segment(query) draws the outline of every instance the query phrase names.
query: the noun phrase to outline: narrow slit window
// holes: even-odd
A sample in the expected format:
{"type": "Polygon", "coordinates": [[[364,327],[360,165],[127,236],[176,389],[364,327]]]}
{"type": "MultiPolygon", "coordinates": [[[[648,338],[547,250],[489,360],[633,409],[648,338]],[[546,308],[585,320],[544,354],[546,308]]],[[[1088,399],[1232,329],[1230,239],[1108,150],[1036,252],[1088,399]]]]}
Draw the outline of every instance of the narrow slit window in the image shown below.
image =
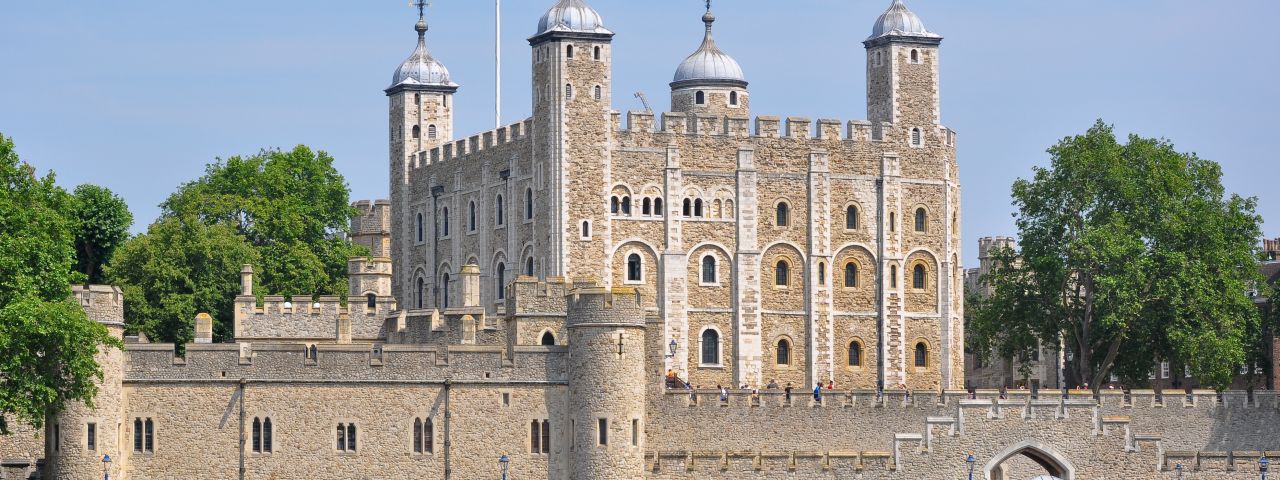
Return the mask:
{"type": "Polygon", "coordinates": [[[495,297],[500,300],[505,300],[505,263],[499,263],[495,270],[495,297]]]}
{"type": "Polygon", "coordinates": [[[601,100],[603,95],[602,94],[602,87],[598,85],[594,87],[594,99],[597,100],[601,100]]]}
{"type": "Polygon", "coordinates": [[[411,135],[413,139],[416,139],[420,138],[421,131],[420,126],[416,125],[414,125],[411,129],[411,135]]]}
{"type": "Polygon", "coordinates": [[[145,421],[144,451],[149,452],[154,452],[154,424],[152,418],[147,418],[145,421]]]}
{"type": "Polygon", "coordinates": [[[505,207],[502,194],[496,197],[495,214],[496,225],[502,226],[505,222],[505,207]]]}
{"type": "Polygon", "coordinates": [[[598,420],[598,444],[602,446],[608,446],[608,420],[602,418],[598,420]]]}
{"type": "Polygon", "coordinates": [[[551,432],[549,420],[545,419],[542,421],[541,436],[542,434],[541,444],[541,453],[546,454],[550,454],[551,438],[551,432]]]}
{"type": "Polygon", "coordinates": [[[423,438],[422,433],[423,429],[423,425],[420,418],[415,420],[413,430],[413,449],[414,453],[423,453],[423,438]]]}
{"type": "Polygon", "coordinates": [[[601,47],[597,46],[596,45],[593,49],[593,58],[596,60],[601,60],[602,58],[602,52],[601,47]]]}
{"type": "Polygon", "coordinates": [[[590,229],[590,225],[589,221],[583,221],[581,225],[581,235],[580,235],[582,239],[589,239],[591,234],[590,229]]]}
{"type": "Polygon", "coordinates": [[[86,427],[86,449],[91,451],[96,450],[96,423],[88,423],[86,427]]]}
{"type": "Polygon", "coordinates": [[[525,217],[527,221],[533,219],[533,194],[532,189],[526,189],[525,196],[525,217]]]}

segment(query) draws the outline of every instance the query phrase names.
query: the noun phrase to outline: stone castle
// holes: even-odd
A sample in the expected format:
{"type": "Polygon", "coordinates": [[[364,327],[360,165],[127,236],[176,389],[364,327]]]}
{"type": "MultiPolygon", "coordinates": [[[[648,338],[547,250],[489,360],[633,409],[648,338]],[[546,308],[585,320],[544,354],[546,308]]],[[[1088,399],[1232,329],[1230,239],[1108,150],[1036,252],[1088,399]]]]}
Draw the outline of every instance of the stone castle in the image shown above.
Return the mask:
{"type": "Polygon", "coordinates": [[[965,391],[956,134],[939,123],[938,64],[941,40],[898,0],[880,16],[867,40],[868,122],[749,116],[749,85],[741,67],[714,42],[712,11],[705,12],[703,43],[676,69],[669,113],[616,112],[610,107],[613,32],[584,0],[560,0],[543,17],[530,40],[534,95],[532,118],[459,141],[453,138],[454,81],[426,47],[427,24],[419,20],[417,50],[397,69],[389,89],[391,200],[358,203],[351,239],[370,248],[371,257],[351,259],[348,298],[255,295],[252,266],[243,269],[231,343],[213,343],[211,317],[197,316],[195,340],[175,355],[175,346],[124,336],[123,297],[115,286],[75,287],[74,294],[92,317],[126,340],[125,348],[100,354],[105,376],[94,406],[73,405],[40,431],[0,437],[0,478],[251,478],[255,479],[452,478],[636,479],[645,478],[956,479],[1023,479],[1046,474],[1060,479],[1173,478],[1180,467],[1192,478],[1256,478],[1259,457],[1280,446],[1273,432],[1280,410],[1273,392],[1053,392],[965,391]]]}

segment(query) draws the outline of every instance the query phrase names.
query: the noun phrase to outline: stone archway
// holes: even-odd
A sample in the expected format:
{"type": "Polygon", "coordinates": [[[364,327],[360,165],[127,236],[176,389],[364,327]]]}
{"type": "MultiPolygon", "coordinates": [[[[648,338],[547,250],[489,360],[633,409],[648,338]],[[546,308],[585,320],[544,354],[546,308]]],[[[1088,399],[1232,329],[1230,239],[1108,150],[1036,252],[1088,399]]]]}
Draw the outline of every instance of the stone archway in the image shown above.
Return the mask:
{"type": "Polygon", "coordinates": [[[1043,469],[1043,474],[1032,478],[1039,480],[1075,480],[1075,469],[1073,464],[1057,451],[1048,445],[1034,440],[1027,440],[1006,448],[994,456],[984,467],[985,479],[990,480],[1023,480],[1025,479],[1012,477],[1016,472],[1006,472],[1006,464],[1009,460],[1020,457],[1030,460],[1043,469]]]}

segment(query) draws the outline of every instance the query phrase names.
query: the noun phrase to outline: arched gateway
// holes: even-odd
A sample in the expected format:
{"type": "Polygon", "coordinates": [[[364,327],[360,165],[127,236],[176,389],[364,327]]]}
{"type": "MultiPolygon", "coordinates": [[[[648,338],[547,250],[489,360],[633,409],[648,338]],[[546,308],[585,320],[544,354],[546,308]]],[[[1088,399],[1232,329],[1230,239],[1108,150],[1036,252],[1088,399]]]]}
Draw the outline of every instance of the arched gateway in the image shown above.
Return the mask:
{"type": "Polygon", "coordinates": [[[985,478],[989,480],[1023,480],[1010,476],[1014,472],[1007,472],[1005,466],[1008,461],[1020,455],[1032,461],[1044,469],[1045,475],[1036,476],[1031,480],[1075,480],[1075,468],[1073,464],[1053,448],[1043,443],[1032,440],[1027,440],[1004,449],[987,462],[984,468],[985,478]]]}

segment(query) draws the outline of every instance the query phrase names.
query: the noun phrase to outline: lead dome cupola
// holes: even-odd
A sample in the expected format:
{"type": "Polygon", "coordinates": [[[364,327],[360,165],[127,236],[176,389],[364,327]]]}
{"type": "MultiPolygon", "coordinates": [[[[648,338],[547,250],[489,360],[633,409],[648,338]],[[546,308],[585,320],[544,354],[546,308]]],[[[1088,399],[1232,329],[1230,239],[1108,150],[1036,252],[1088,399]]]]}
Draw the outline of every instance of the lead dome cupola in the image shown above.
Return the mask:
{"type": "Polygon", "coordinates": [[[900,0],[894,0],[891,5],[877,20],[873,26],[872,34],[867,40],[888,36],[901,36],[935,38],[942,38],[938,34],[928,31],[921,19],[914,13],[900,0]]]}
{"type": "Polygon", "coordinates": [[[612,35],[613,32],[607,29],[600,14],[582,0],[560,0],[541,17],[535,37],[545,34],[558,32],[567,33],[583,33],[612,35]]]}
{"type": "Polygon", "coordinates": [[[721,83],[732,84],[738,86],[745,87],[747,83],[744,73],[738,62],[717,47],[712,34],[712,26],[716,19],[709,8],[702,18],[706,27],[703,41],[697,50],[682,61],[677,69],[673,78],[672,87],[721,83]]]}
{"type": "Polygon", "coordinates": [[[457,84],[451,81],[449,70],[440,62],[431,55],[426,45],[425,36],[428,29],[426,21],[421,14],[419,20],[415,27],[418,34],[418,44],[413,52],[394,72],[391,88],[402,86],[417,86],[457,88],[457,84]]]}

